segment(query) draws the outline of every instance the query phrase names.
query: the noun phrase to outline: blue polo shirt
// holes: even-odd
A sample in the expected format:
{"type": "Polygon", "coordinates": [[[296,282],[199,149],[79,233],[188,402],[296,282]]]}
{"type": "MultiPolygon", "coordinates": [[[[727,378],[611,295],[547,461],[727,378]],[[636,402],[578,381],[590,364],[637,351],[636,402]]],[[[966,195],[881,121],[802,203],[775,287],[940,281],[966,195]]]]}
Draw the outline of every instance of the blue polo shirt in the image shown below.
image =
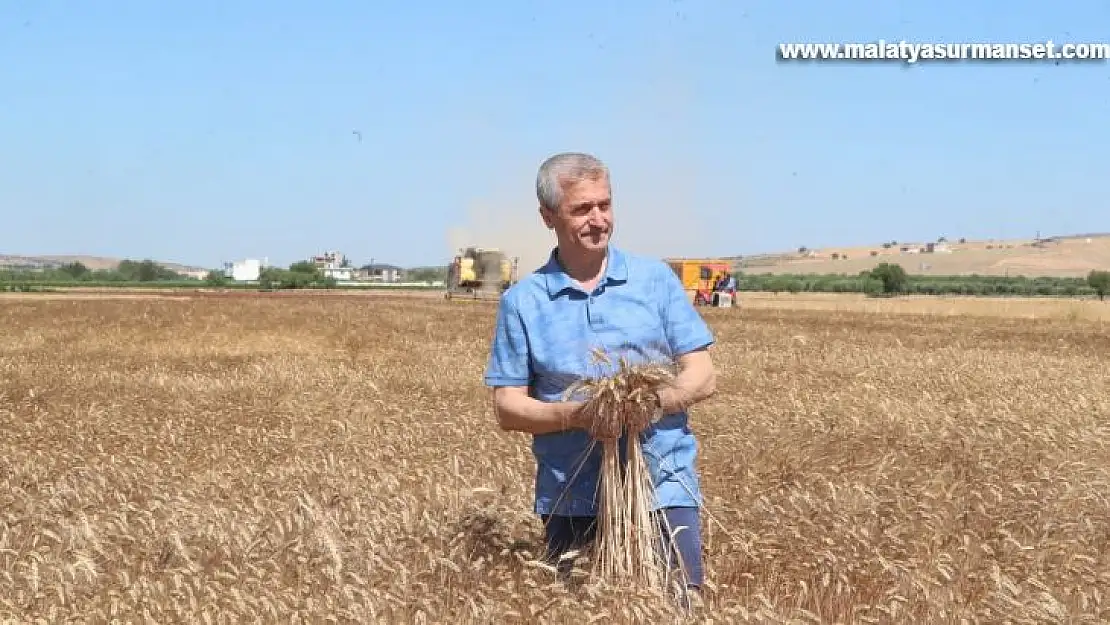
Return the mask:
{"type": "MultiPolygon", "coordinates": [[[[608,372],[591,360],[591,350],[599,346],[615,361],[619,355],[634,362],[673,360],[683,354],[712,344],[714,339],[707,324],[691,304],[678,277],[667,264],[659,260],[626,253],[611,245],[605,275],[593,293],[585,293],[560,267],[553,252],[547,263],[515,284],[502,295],[496,319],[495,334],[485,376],[487,386],[530,386],[530,396],[547,402],[561,401],[567,388],[581,377],[595,377],[608,372]]],[[[595,516],[601,449],[582,429],[534,436],[532,448],[537,462],[535,513],[595,516]]],[[[701,504],[700,484],[695,467],[698,445],[685,412],[664,416],[641,435],[646,458],[655,482],[657,507],[696,506],[701,504]]]]}

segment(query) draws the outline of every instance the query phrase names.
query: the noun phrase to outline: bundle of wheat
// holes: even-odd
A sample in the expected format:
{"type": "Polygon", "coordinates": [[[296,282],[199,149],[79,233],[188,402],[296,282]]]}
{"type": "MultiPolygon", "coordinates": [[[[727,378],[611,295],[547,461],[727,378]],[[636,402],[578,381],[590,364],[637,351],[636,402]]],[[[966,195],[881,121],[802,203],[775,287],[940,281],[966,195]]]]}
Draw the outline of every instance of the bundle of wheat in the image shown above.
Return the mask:
{"type": "MultiPolygon", "coordinates": [[[[593,573],[604,581],[629,582],[662,590],[668,585],[669,568],[663,546],[666,539],[663,526],[653,518],[655,499],[653,480],[643,452],[641,434],[658,416],[657,390],[675,376],[670,367],[656,364],[633,365],[621,357],[613,374],[579,381],[568,390],[568,396],[584,393],[586,401],[583,409],[591,425],[589,430],[595,444],[602,444],[598,523],[593,562],[593,573]],[[625,458],[620,458],[621,435],[625,436],[625,458]]],[[[606,355],[594,351],[595,359],[611,364],[606,355]]]]}

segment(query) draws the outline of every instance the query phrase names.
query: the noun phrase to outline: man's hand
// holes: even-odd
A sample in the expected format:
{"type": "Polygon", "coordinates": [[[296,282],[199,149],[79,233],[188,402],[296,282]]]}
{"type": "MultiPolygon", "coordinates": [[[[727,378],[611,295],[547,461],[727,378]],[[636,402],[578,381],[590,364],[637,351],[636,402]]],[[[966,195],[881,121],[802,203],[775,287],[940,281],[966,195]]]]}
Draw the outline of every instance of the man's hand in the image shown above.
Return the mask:
{"type": "Polygon", "coordinates": [[[711,357],[707,349],[699,349],[681,356],[678,360],[679,373],[672,382],[663,386],[657,390],[661,415],[668,415],[682,412],[715,394],[715,372],[711,357]]]}
{"type": "Polygon", "coordinates": [[[536,435],[552,433],[588,427],[582,410],[583,402],[544,402],[529,396],[527,387],[500,387],[493,390],[493,408],[500,427],[506,431],[517,431],[536,435]]]}
{"type": "Polygon", "coordinates": [[[579,401],[566,401],[560,403],[564,408],[569,429],[589,429],[590,421],[584,410],[585,402],[579,401]]]}

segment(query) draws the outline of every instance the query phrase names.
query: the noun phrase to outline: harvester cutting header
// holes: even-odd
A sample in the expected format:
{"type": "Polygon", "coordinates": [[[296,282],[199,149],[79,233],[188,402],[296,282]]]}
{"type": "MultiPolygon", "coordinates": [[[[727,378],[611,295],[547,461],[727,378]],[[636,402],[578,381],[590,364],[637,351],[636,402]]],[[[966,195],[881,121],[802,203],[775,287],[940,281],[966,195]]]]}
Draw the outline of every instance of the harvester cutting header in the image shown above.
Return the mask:
{"type": "Polygon", "coordinates": [[[501,250],[494,248],[467,247],[459,250],[448,268],[445,298],[449,299],[458,294],[465,294],[472,299],[497,298],[518,280],[518,258],[514,257],[510,258],[501,250]]]}

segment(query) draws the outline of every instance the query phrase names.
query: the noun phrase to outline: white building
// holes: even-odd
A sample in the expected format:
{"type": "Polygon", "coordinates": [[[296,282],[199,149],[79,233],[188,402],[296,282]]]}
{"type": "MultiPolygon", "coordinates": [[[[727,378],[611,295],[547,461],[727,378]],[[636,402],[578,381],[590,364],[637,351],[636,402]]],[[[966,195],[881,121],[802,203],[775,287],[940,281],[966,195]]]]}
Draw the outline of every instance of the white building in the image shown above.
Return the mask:
{"type": "Polygon", "coordinates": [[[249,282],[259,280],[262,268],[266,266],[264,261],[256,259],[247,259],[224,264],[224,272],[226,276],[237,282],[249,282]]]}
{"type": "Polygon", "coordinates": [[[372,272],[373,276],[385,282],[396,282],[401,280],[402,275],[400,267],[385,267],[372,272]]]}
{"type": "Polygon", "coordinates": [[[315,256],[310,260],[314,265],[321,269],[336,268],[341,268],[349,265],[348,261],[345,255],[338,251],[328,251],[315,256]]]}
{"type": "Polygon", "coordinates": [[[348,281],[352,280],[353,274],[353,269],[349,267],[325,267],[322,272],[325,278],[333,278],[338,281],[348,281]]]}
{"type": "Polygon", "coordinates": [[[397,282],[401,280],[403,276],[403,271],[401,267],[385,264],[378,264],[372,263],[361,268],[357,274],[360,279],[378,282],[397,282]]]}
{"type": "Polygon", "coordinates": [[[321,254],[313,256],[311,261],[324,277],[332,278],[338,281],[351,281],[355,270],[350,265],[348,258],[342,253],[338,251],[328,251],[321,254]]]}

